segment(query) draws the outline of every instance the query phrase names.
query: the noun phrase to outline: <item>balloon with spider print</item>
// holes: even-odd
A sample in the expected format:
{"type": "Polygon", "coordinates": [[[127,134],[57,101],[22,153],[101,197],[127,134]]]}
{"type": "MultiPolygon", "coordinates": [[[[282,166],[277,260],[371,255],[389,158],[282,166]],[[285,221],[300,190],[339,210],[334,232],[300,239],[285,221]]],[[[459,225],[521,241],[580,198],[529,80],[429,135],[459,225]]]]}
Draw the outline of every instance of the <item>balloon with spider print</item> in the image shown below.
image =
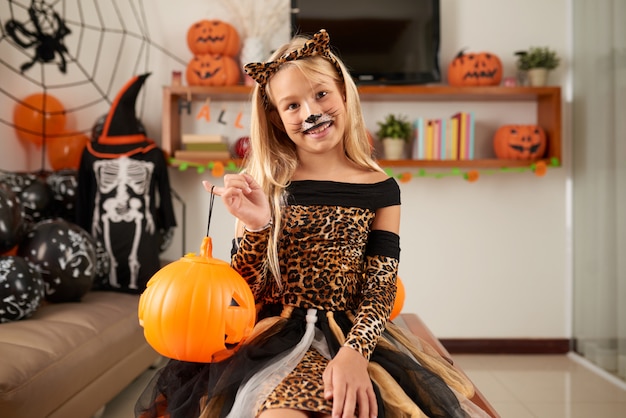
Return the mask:
{"type": "Polygon", "coordinates": [[[19,245],[17,255],[23,257],[41,274],[46,286],[45,300],[53,303],[66,302],[78,302],[92,288],[96,267],[96,256],[93,241],[88,238],[88,233],[76,224],[60,219],[46,219],[33,226],[19,245]]]}
{"type": "Polygon", "coordinates": [[[15,256],[0,256],[0,323],[4,323],[18,320],[30,317],[38,308],[44,296],[44,283],[41,276],[26,260],[21,257],[15,256]]]}

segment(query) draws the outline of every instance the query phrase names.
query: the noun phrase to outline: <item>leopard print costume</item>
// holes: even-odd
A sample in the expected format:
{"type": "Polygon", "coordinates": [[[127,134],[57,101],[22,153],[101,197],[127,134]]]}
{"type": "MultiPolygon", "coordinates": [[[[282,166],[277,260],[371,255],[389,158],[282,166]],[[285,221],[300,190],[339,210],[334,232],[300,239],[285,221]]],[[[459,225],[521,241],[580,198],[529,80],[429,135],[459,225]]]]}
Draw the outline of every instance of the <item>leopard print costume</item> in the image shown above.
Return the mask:
{"type": "Polygon", "coordinates": [[[287,202],[283,210],[279,252],[282,287],[264,268],[270,229],[246,233],[233,250],[232,265],[248,282],[259,308],[258,321],[252,335],[233,356],[222,362],[203,364],[172,361],[159,372],[140,398],[136,408],[136,417],[157,418],[166,410],[171,418],[209,418],[241,416],[252,417],[267,409],[286,408],[329,414],[333,405],[323,397],[323,374],[330,359],[344,344],[358,351],[369,360],[368,369],[376,395],[380,418],[413,417],[485,417],[475,405],[466,406],[473,393],[473,386],[466,377],[422,341],[416,340],[388,320],[394,300],[400,249],[397,233],[370,229],[378,209],[400,204],[399,187],[393,178],[375,184],[355,184],[325,181],[293,181],[287,189],[287,202]],[[282,367],[283,354],[298,353],[287,368],[282,367]],[[304,336],[313,329],[323,337],[310,343],[304,336]],[[309,319],[310,311],[316,314],[314,324],[309,319]],[[251,385],[259,377],[261,385],[251,385]]]}
{"type": "MultiPolygon", "coordinates": [[[[352,185],[329,182],[293,181],[288,191],[289,199],[283,214],[283,228],[279,251],[283,289],[262,269],[269,230],[246,233],[231,263],[248,282],[259,304],[279,304],[307,309],[314,308],[323,311],[346,311],[354,314],[354,326],[343,342],[369,359],[389,317],[395,296],[398,258],[373,254],[365,256],[371,225],[378,207],[399,203],[399,191],[393,179],[372,185],[352,185]],[[313,199],[308,195],[312,190],[318,197],[313,199]],[[351,204],[350,194],[359,199],[351,204]],[[338,187],[345,193],[336,194],[338,187]]],[[[312,347],[297,367],[275,390],[266,401],[263,408],[289,408],[329,413],[333,405],[323,397],[322,375],[329,361],[312,347]]]]}

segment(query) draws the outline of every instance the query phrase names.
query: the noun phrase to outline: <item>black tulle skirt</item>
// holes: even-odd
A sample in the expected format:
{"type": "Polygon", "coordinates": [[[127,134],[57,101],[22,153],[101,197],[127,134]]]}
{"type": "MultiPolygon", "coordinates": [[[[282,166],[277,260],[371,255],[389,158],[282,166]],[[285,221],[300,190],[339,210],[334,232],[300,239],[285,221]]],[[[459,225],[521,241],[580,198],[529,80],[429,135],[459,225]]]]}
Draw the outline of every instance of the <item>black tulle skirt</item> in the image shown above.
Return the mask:
{"type": "MultiPolygon", "coordinates": [[[[238,394],[242,386],[259,373],[273,374],[272,369],[280,358],[292,350],[303,340],[307,329],[306,310],[298,308],[291,310],[288,318],[284,318],[284,307],[271,305],[264,307],[259,314],[258,326],[263,325],[263,330],[255,333],[232,357],[218,363],[194,363],[172,360],[157,372],[140,397],[135,406],[135,417],[152,418],[163,416],[174,418],[206,417],[213,418],[228,416],[238,396],[243,397],[250,396],[245,392],[238,394]]],[[[473,385],[445,359],[438,355],[435,350],[390,322],[370,360],[370,374],[378,402],[378,417],[482,417],[487,416],[467,399],[473,395],[473,385]]],[[[325,342],[325,356],[333,358],[341,346],[341,341],[351,328],[353,316],[349,313],[335,312],[331,315],[326,312],[318,311],[315,326],[325,342]]],[[[317,409],[307,407],[303,409],[326,413],[331,412],[329,402],[320,398],[317,409]]],[[[268,404],[257,409],[258,405],[246,411],[247,416],[254,417],[268,404]]],[[[305,397],[318,395],[303,393],[305,397]]]]}

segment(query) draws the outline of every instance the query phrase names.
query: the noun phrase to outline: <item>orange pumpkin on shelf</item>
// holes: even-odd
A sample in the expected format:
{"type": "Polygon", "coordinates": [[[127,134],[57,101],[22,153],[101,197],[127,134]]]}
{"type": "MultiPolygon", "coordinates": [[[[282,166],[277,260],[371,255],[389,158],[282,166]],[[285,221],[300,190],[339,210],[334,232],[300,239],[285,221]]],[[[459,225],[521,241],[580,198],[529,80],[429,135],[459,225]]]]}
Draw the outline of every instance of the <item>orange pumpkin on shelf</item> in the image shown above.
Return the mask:
{"type": "Polygon", "coordinates": [[[209,20],[203,19],[191,25],[187,32],[187,43],[190,50],[194,55],[215,54],[219,54],[234,57],[238,55],[241,47],[240,37],[236,29],[229,23],[219,20],[209,20]]]}
{"type": "Polygon", "coordinates": [[[527,160],[538,160],[544,156],[547,146],[547,140],[545,132],[540,126],[532,124],[527,125],[504,125],[498,128],[494,136],[494,140],[493,145],[496,156],[500,159],[527,160]]]}
{"type": "Polygon", "coordinates": [[[235,59],[231,57],[223,55],[206,54],[193,57],[188,63],[186,71],[186,79],[189,86],[229,86],[239,84],[241,73],[238,65],[235,59]]]}
{"type": "Polygon", "coordinates": [[[457,55],[449,64],[447,77],[449,85],[458,87],[463,86],[498,86],[502,80],[503,68],[501,61],[497,55],[487,52],[474,52],[466,53],[462,50],[457,55]]]}
{"type": "Polygon", "coordinates": [[[139,322],[143,326],[145,339],[157,352],[164,356],[182,361],[197,362],[218,362],[233,355],[242,342],[249,336],[255,324],[256,314],[254,298],[248,285],[242,277],[224,261],[212,257],[212,246],[210,237],[204,237],[200,255],[188,254],[182,258],[163,267],[150,279],[145,290],[140,297],[138,311],[139,322]]]}

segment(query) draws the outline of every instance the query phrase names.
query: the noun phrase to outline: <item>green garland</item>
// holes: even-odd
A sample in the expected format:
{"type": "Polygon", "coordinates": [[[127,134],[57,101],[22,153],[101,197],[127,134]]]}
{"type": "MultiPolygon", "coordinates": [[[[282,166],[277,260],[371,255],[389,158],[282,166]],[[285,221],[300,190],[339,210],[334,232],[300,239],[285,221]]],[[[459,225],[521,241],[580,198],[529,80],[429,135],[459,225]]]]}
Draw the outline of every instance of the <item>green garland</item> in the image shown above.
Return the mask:
{"type": "MultiPolygon", "coordinates": [[[[538,176],[544,176],[548,167],[560,167],[560,162],[558,158],[552,157],[547,165],[544,161],[535,162],[523,167],[503,167],[495,169],[477,170],[463,170],[457,167],[452,168],[446,172],[429,172],[425,169],[418,169],[416,173],[408,171],[396,172],[391,168],[385,168],[385,172],[391,177],[395,178],[401,182],[405,183],[416,177],[420,178],[427,177],[440,179],[447,177],[461,177],[470,182],[476,182],[481,176],[502,173],[520,173],[532,171],[538,176]]],[[[240,169],[234,161],[228,161],[225,163],[218,161],[212,161],[205,163],[201,163],[178,160],[170,157],[169,162],[172,166],[177,166],[179,171],[185,171],[191,168],[195,168],[198,174],[202,174],[209,169],[214,177],[222,177],[226,172],[239,172],[240,169]]]]}

